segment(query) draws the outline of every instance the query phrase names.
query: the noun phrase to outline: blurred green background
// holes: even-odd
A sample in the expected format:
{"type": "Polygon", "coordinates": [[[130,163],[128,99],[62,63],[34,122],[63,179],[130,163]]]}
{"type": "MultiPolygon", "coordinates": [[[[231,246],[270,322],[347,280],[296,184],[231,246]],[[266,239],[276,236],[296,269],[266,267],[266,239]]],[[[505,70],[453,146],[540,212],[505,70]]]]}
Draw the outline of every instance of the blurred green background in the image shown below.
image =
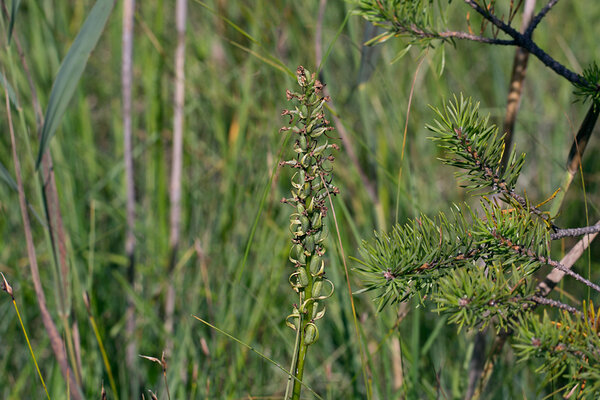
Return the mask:
{"type": "MultiPolygon", "coordinates": [[[[128,282],[125,249],[125,196],[121,102],[121,2],[117,3],[51,146],[69,249],[71,322],[77,329],[85,396],[99,399],[102,383],[114,399],[81,294],[86,291],[116,379],[120,398],[129,398],[131,381],[166,398],[161,366],[139,357],[133,370],[125,364],[125,320],[128,295],[135,299],[137,353],[159,358],[170,339],[175,344],[168,357],[167,377],[172,398],[282,398],[287,376],[259,356],[192,318],[194,314],[225,330],[285,366],[290,362],[295,334],[283,323],[297,297],[288,283],[289,209],[278,201],[289,193],[289,171],[276,169],[283,143],[281,111],[288,106],[284,90],[297,84],[277,63],[293,71],[300,65],[316,70],[315,35],[319,22],[319,2],[263,1],[189,1],[187,12],[182,241],[173,276],[169,275],[169,182],[172,145],[175,29],[173,1],[153,0],[136,4],[134,47],[133,111],[136,208],[136,277],[133,285],[128,282]],[[170,281],[176,286],[174,333],[164,331],[165,292],[170,281]],[[260,213],[255,234],[249,243],[256,213],[260,213]],[[259,207],[266,189],[266,203],[259,207]]],[[[338,117],[348,133],[364,173],[375,188],[376,204],[342,146],[335,163],[335,183],[341,190],[334,203],[345,255],[357,257],[361,240],[371,238],[373,230],[387,230],[411,217],[448,209],[451,202],[473,201],[453,178],[454,171],[435,160],[438,151],[424,126],[435,118],[428,105],[439,106],[455,92],[471,96],[500,124],[504,113],[514,48],[462,42],[422,53],[416,48],[392,63],[406,44],[400,37],[373,48],[364,48],[366,22],[351,13],[351,2],[328,1],[322,23],[322,53],[327,55],[321,71],[338,117]],[[415,85],[408,123],[407,110],[412,81],[415,85]],[[405,155],[402,136],[407,122],[405,155]]],[[[319,323],[320,339],[310,348],[305,381],[325,399],[366,399],[359,346],[367,348],[367,372],[374,399],[419,398],[463,398],[474,332],[458,333],[442,316],[411,304],[391,307],[377,314],[369,293],[354,296],[362,337],[358,344],[335,226],[330,218],[327,275],[336,285],[335,295],[327,301],[327,313],[319,323]]],[[[574,101],[571,85],[531,58],[516,129],[516,148],[528,154],[519,186],[532,200],[543,201],[560,185],[568,150],[587,107],[574,101]]],[[[89,1],[21,2],[14,29],[22,45],[42,107],[46,106],[56,71],[94,2],[89,1]]],[[[4,183],[0,187],[0,269],[11,285],[52,399],[66,399],[66,388],[42,325],[30,275],[17,194],[4,183]]],[[[536,42],[562,63],[578,72],[600,56],[596,23],[600,17],[600,3],[559,2],[535,33],[536,42]]],[[[8,44],[8,18],[2,18],[0,68],[17,94],[21,108],[13,117],[26,194],[37,214],[44,215],[39,183],[34,169],[38,146],[32,97],[13,42],[8,44]]],[[[10,298],[3,292],[0,298],[0,397],[10,399],[45,398],[10,298]]],[[[598,141],[593,136],[583,164],[583,177],[577,176],[559,220],[560,227],[591,225],[599,217],[598,141]]],[[[532,363],[517,364],[508,346],[485,395],[489,399],[541,398],[555,388],[542,386],[532,363]]],[[[41,224],[33,218],[34,238],[49,307],[57,323],[57,278],[48,239],[41,224]]],[[[0,160],[14,177],[6,110],[3,106],[0,160]]],[[[464,30],[467,6],[455,0],[451,19],[464,30]]],[[[581,272],[597,270],[596,247],[580,263],[581,272]]],[[[360,290],[360,282],[350,269],[352,290],[360,290]]],[[[557,257],[572,244],[568,240],[556,249],[557,257]]],[[[291,156],[291,147],[283,149],[285,159],[291,156]]]]}

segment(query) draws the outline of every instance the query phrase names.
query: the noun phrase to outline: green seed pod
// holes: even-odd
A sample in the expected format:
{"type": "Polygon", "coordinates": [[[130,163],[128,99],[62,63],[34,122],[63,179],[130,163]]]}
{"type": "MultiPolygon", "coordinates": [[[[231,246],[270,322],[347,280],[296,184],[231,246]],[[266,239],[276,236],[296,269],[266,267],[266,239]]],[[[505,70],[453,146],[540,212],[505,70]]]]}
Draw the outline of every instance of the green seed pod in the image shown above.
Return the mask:
{"type": "Polygon", "coordinates": [[[298,262],[301,256],[304,256],[303,251],[303,246],[300,244],[294,244],[291,248],[290,250],[289,259],[292,263],[294,263],[298,262]]]}
{"type": "Polygon", "coordinates": [[[321,242],[322,230],[318,229],[320,230],[316,230],[312,235],[314,239],[315,243],[315,245],[320,243],[321,242]]]}
{"type": "Polygon", "coordinates": [[[298,284],[303,288],[307,286],[309,282],[308,274],[307,273],[305,268],[299,268],[298,280],[298,284]]]}
{"type": "Polygon", "coordinates": [[[312,189],[316,192],[317,192],[324,188],[324,185],[322,180],[320,179],[318,180],[313,180],[313,182],[312,189]]]}
{"type": "Polygon", "coordinates": [[[323,307],[323,309],[319,311],[318,312],[317,307],[316,307],[312,310],[314,310],[312,319],[315,321],[321,319],[325,314],[325,307],[323,307]]]}
{"type": "Polygon", "coordinates": [[[303,67],[303,72],[305,79],[306,82],[310,84],[311,87],[313,83],[311,80],[311,75],[308,69],[304,68],[303,67]]]}
{"type": "Polygon", "coordinates": [[[297,213],[301,215],[304,213],[305,209],[304,205],[302,203],[298,203],[296,207],[297,207],[297,213]]]}
{"type": "Polygon", "coordinates": [[[314,214],[311,222],[311,225],[313,229],[320,229],[322,226],[322,217],[320,212],[318,212],[314,214]]]}
{"type": "Polygon", "coordinates": [[[298,185],[304,185],[306,181],[306,174],[304,170],[300,170],[298,174],[298,185]]]}
{"type": "Polygon", "coordinates": [[[317,156],[321,155],[324,150],[327,149],[328,145],[328,141],[326,141],[325,144],[322,145],[315,148],[315,149],[313,152],[315,156],[317,156]]]}
{"type": "Polygon", "coordinates": [[[319,127],[321,128],[314,129],[310,134],[311,137],[313,138],[317,138],[321,136],[326,130],[328,128],[324,127],[319,127]]]}
{"type": "Polygon", "coordinates": [[[324,101],[323,99],[322,99],[312,112],[310,116],[310,118],[314,118],[319,114],[323,107],[324,101]]]}
{"type": "Polygon", "coordinates": [[[312,293],[313,297],[318,298],[321,292],[323,286],[323,282],[322,279],[316,279],[313,284],[313,288],[312,293]]]}
{"type": "Polygon", "coordinates": [[[328,234],[328,230],[326,225],[323,225],[321,230],[318,231],[318,237],[315,238],[315,244],[319,244],[321,243],[327,238],[328,234]]]}
{"type": "Polygon", "coordinates": [[[307,151],[308,141],[306,135],[300,135],[300,137],[298,140],[299,146],[303,153],[307,151]]]}
{"type": "Polygon", "coordinates": [[[300,114],[299,114],[302,119],[307,118],[309,114],[308,111],[307,107],[304,105],[301,106],[300,114]]]}
{"type": "Polygon", "coordinates": [[[309,235],[305,237],[303,241],[304,245],[305,253],[307,256],[311,255],[314,251],[315,243],[313,235],[309,235]]]}
{"type": "Polygon", "coordinates": [[[305,345],[309,345],[315,343],[319,336],[318,330],[315,324],[311,323],[308,323],[304,331],[304,341],[305,345]]]}
{"type": "Polygon", "coordinates": [[[301,166],[307,169],[311,167],[314,163],[314,158],[309,154],[305,154],[300,161],[301,166]]]}
{"type": "Polygon", "coordinates": [[[306,204],[305,208],[308,213],[313,213],[314,207],[314,197],[311,197],[306,200],[306,204]]]}
{"type": "Polygon", "coordinates": [[[302,215],[300,218],[301,225],[300,225],[303,232],[307,232],[310,227],[310,222],[307,216],[302,215]]]}
{"type": "MultiPolygon", "coordinates": [[[[310,263],[310,269],[311,275],[316,276],[322,274],[324,267],[324,262],[322,258],[319,256],[315,255],[311,258],[310,263]]],[[[316,297],[319,294],[315,294],[316,297]]]]}

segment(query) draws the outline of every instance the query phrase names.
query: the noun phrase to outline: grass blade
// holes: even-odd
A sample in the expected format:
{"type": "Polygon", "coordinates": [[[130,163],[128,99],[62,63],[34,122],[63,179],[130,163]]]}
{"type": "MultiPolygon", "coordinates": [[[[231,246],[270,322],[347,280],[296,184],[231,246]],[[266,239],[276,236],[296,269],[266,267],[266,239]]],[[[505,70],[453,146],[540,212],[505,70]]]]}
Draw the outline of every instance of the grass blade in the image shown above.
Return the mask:
{"type": "Polygon", "coordinates": [[[88,58],[98,41],[114,5],[114,0],[98,0],[90,12],[61,65],[51,91],[49,102],[45,114],[40,141],[40,145],[35,168],[39,168],[42,157],[48,146],[50,140],[53,136],[66,109],[87,63],[88,58]]]}
{"type": "Polygon", "coordinates": [[[20,0],[13,0],[12,2],[11,9],[11,13],[9,25],[8,30],[8,43],[10,43],[14,26],[15,18],[16,18],[16,14],[20,4],[20,0]]]}
{"type": "Polygon", "coordinates": [[[8,94],[10,101],[16,109],[19,109],[20,107],[17,100],[15,92],[13,88],[7,80],[2,72],[0,72],[0,82],[8,94]]]}

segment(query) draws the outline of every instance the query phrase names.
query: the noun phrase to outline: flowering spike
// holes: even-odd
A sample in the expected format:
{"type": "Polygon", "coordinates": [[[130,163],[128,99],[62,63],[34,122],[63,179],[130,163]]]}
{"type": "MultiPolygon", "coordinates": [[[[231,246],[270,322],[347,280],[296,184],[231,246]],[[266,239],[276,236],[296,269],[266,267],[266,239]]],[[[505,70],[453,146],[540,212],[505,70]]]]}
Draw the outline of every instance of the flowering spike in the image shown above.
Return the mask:
{"type": "MultiPolygon", "coordinates": [[[[307,347],[318,339],[318,330],[314,322],[324,316],[325,310],[319,303],[333,294],[333,284],[325,278],[324,244],[325,228],[323,221],[327,213],[326,200],[328,196],[338,194],[339,190],[331,183],[332,163],[334,158],[330,151],[340,149],[336,144],[330,144],[325,132],[333,130],[323,111],[323,106],[330,99],[322,94],[325,86],[314,75],[300,65],[297,70],[297,81],[301,89],[298,94],[287,89],[286,97],[299,103],[290,110],[283,111],[282,116],[289,116],[292,125],[289,129],[282,128],[281,132],[291,131],[295,138],[293,146],[294,159],[280,163],[298,171],[291,177],[292,197],[285,199],[285,203],[292,205],[295,211],[291,214],[289,227],[292,238],[292,245],[289,257],[295,268],[289,279],[292,288],[299,296],[300,308],[294,307],[292,313],[286,319],[286,324],[295,330],[299,330],[302,334],[298,336],[298,346],[297,363],[293,370],[297,378],[301,379],[307,347]],[[320,294],[325,281],[332,287],[327,295],[320,294]]],[[[294,389],[294,398],[299,398],[300,386],[295,382],[294,389]]]]}

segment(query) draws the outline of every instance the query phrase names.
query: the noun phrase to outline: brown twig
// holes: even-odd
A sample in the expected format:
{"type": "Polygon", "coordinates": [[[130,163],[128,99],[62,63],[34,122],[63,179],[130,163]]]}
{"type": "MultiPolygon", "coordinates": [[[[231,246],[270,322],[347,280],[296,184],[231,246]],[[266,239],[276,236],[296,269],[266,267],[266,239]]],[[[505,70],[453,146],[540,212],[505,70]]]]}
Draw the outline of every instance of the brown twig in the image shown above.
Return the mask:
{"type": "MultiPolygon", "coordinates": [[[[595,233],[589,234],[580,239],[576,245],[572,247],[570,251],[561,259],[560,263],[567,268],[570,269],[588,247],[598,234],[597,232],[595,233]]],[[[547,296],[560,281],[561,281],[565,274],[565,272],[558,270],[553,270],[547,275],[545,279],[538,284],[537,289],[538,293],[543,296],[547,296]]],[[[599,220],[597,224],[600,224],[599,220]]]]}
{"type": "Polygon", "coordinates": [[[541,305],[545,305],[561,309],[573,314],[580,316],[582,315],[581,311],[577,310],[576,308],[562,302],[550,299],[540,296],[532,296],[531,299],[536,303],[541,305]]]}
{"type": "Polygon", "coordinates": [[[482,43],[499,45],[512,46],[516,45],[516,41],[512,40],[500,39],[487,37],[480,35],[475,35],[470,33],[457,31],[446,31],[442,32],[439,32],[436,36],[446,39],[454,39],[469,40],[482,43]]]}
{"type": "Polygon", "coordinates": [[[575,228],[565,229],[560,229],[550,235],[550,239],[555,240],[560,239],[566,237],[571,237],[580,236],[600,232],[600,222],[594,225],[586,227],[575,228]]]}

